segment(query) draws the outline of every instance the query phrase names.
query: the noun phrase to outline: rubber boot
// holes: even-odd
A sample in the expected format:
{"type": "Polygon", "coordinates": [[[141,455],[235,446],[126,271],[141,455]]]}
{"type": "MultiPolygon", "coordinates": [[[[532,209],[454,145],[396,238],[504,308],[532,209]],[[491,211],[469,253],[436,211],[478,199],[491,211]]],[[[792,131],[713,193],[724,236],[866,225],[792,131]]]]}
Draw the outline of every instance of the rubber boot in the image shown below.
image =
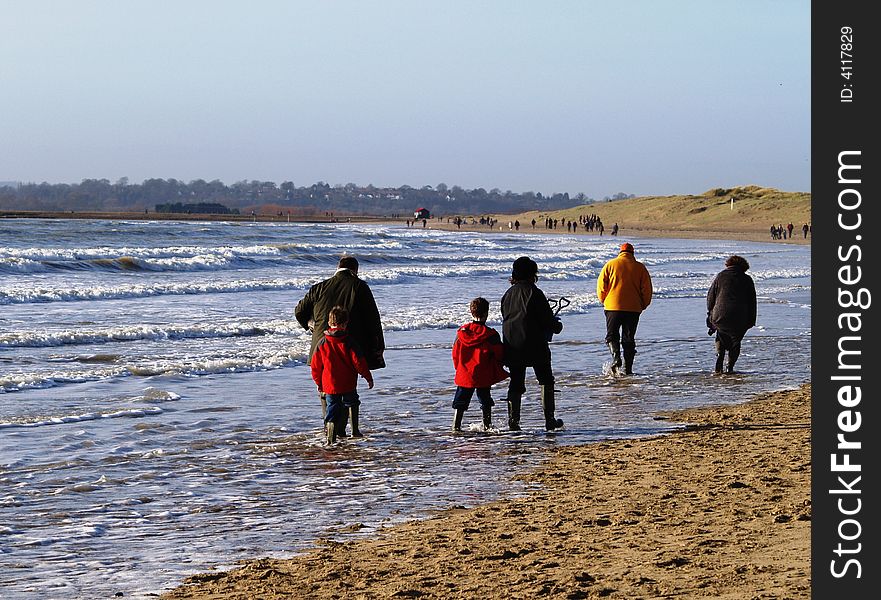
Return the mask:
{"type": "Polygon", "coordinates": [[[491,407],[482,407],[483,426],[486,431],[492,428],[492,411],[491,407]]]}
{"type": "Polygon", "coordinates": [[[739,357],[740,351],[740,347],[730,348],[729,353],[728,360],[726,369],[726,373],[734,373],[734,366],[736,362],[739,357]]]}
{"type": "Polygon", "coordinates": [[[325,427],[326,439],[327,445],[331,445],[335,442],[337,438],[336,431],[336,425],[333,420],[325,422],[325,427]]]}
{"type": "Polygon", "coordinates": [[[714,368],[714,372],[718,374],[722,373],[724,360],[725,356],[725,351],[720,340],[715,339],[716,360],[714,368]]]}
{"type": "Polygon", "coordinates": [[[521,401],[521,396],[517,396],[506,399],[508,410],[508,426],[510,431],[521,431],[520,423],[521,401]]]}
{"type": "Polygon", "coordinates": [[[625,375],[632,375],[633,373],[632,368],[636,352],[636,347],[635,343],[623,343],[624,370],[625,375]]]}
{"type": "Polygon", "coordinates": [[[465,410],[464,408],[454,408],[454,417],[452,430],[455,432],[462,432],[462,422],[465,410]]]}
{"type": "Polygon", "coordinates": [[[622,364],[620,343],[617,341],[608,342],[608,347],[612,356],[613,360],[611,368],[613,374],[617,374],[622,364]]]}
{"type": "Polygon", "coordinates": [[[336,436],[339,438],[347,438],[346,429],[348,424],[349,416],[349,409],[343,406],[340,413],[339,418],[336,425],[336,436]]]}
{"type": "Polygon", "coordinates": [[[364,437],[362,433],[359,428],[359,406],[351,406],[349,409],[352,427],[351,434],[353,438],[360,438],[364,437]]]}
{"type": "Polygon", "coordinates": [[[555,391],[553,384],[541,386],[541,396],[543,411],[545,419],[545,427],[547,431],[552,431],[563,426],[563,420],[555,418],[555,391]]]}
{"type": "MultiPolygon", "coordinates": [[[[345,417],[342,424],[336,426],[335,436],[339,438],[346,438],[345,429],[347,424],[345,417]]],[[[322,408],[322,416],[323,420],[326,417],[327,405],[326,393],[320,393],[319,395],[322,408]]]]}

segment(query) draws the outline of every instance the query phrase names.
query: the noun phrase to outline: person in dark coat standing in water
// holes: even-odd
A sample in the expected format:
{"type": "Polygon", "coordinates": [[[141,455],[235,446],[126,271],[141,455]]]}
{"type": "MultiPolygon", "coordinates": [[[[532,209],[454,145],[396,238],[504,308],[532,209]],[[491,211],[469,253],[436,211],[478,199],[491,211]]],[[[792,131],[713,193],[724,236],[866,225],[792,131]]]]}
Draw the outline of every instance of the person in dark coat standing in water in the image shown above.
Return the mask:
{"type": "MultiPolygon", "coordinates": [[[[316,346],[324,337],[324,332],[329,328],[328,317],[332,308],[339,305],[349,313],[348,334],[366,358],[367,366],[371,371],[385,367],[383,356],[385,347],[380,314],[369,286],[357,276],[359,264],[355,256],[343,256],[339,261],[337,270],[333,276],[312,286],[295,308],[295,318],[305,330],[312,330],[312,340],[307,364],[311,365],[316,346]]],[[[359,427],[359,404],[357,400],[350,408],[353,437],[362,437],[359,427]]],[[[322,390],[319,394],[323,418],[327,411],[325,394],[322,390]]],[[[342,421],[337,433],[340,437],[345,436],[346,421],[342,421]]]]}
{"type": "Polygon", "coordinates": [[[505,363],[509,368],[510,376],[507,398],[509,430],[520,431],[520,413],[522,396],[525,392],[525,376],[527,367],[532,367],[537,380],[541,387],[541,396],[546,430],[551,431],[562,427],[563,420],[555,418],[555,393],[549,342],[552,334],[562,332],[562,322],[555,316],[545,295],[535,284],[538,277],[538,265],[531,259],[525,256],[514,260],[510,281],[511,285],[501,299],[501,312],[503,320],[503,338],[505,363]]]}
{"type": "Polygon", "coordinates": [[[725,262],[725,269],[716,275],[707,293],[707,323],[709,336],[715,333],[716,362],[714,370],[717,374],[722,372],[726,350],[728,353],[726,373],[733,373],[735,364],[741,352],[741,342],[747,330],[756,325],[757,307],[756,291],[753,279],[746,272],[750,266],[746,259],[737,255],[731,255],[725,262]]]}

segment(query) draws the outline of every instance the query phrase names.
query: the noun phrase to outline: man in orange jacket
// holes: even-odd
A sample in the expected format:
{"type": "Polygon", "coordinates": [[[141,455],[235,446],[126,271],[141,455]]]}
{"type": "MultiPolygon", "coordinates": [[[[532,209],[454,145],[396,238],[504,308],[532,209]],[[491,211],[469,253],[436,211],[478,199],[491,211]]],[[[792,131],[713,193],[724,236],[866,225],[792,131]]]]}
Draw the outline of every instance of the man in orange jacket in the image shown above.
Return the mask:
{"type": "Polygon", "coordinates": [[[600,273],[597,284],[597,294],[605,309],[607,332],[605,339],[613,358],[612,372],[617,373],[622,364],[621,350],[623,349],[625,374],[630,375],[636,351],[635,335],[641,312],[649,306],[652,296],[652,285],[650,276],[644,264],[635,259],[633,246],[629,243],[622,243],[619,255],[605,264],[600,273]]]}

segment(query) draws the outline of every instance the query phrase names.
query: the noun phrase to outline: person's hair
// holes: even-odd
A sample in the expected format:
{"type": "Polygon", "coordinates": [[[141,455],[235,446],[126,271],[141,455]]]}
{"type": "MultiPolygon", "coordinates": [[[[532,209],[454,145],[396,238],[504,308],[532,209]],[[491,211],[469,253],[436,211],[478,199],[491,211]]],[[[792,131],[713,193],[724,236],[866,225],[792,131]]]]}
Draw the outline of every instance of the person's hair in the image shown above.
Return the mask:
{"type": "Polygon", "coordinates": [[[748,261],[744,258],[738,255],[731,255],[725,262],[725,267],[730,267],[734,266],[739,268],[744,271],[747,271],[750,267],[748,261]]]}
{"type": "Polygon", "coordinates": [[[484,297],[477,297],[470,302],[469,307],[471,315],[477,319],[482,320],[480,321],[486,320],[489,310],[489,303],[484,297]]]}
{"type": "Polygon", "coordinates": [[[339,259],[338,268],[345,268],[357,272],[359,265],[357,259],[353,256],[344,256],[339,259]]]}
{"type": "Polygon", "coordinates": [[[328,318],[328,325],[332,327],[340,327],[348,323],[349,315],[349,311],[341,306],[335,306],[329,311],[328,318]]]}
{"type": "Polygon", "coordinates": [[[508,281],[512,284],[523,281],[533,282],[537,281],[538,277],[537,273],[538,269],[537,263],[528,257],[524,256],[515,260],[512,267],[512,274],[508,281]]]}

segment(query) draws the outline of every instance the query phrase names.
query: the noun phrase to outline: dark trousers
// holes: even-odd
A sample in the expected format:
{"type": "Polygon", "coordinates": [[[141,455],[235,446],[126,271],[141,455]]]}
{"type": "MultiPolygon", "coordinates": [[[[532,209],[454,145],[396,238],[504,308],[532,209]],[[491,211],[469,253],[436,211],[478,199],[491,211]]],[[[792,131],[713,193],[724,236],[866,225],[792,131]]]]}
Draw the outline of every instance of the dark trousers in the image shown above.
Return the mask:
{"type": "Polygon", "coordinates": [[[326,407],[325,423],[333,421],[335,424],[343,423],[343,418],[348,416],[348,409],[354,406],[360,406],[359,396],[355,390],[350,392],[341,394],[326,394],[327,408],[326,407]]]}
{"type": "Polygon", "coordinates": [[[470,388],[457,386],[452,405],[452,408],[467,410],[470,403],[475,390],[482,410],[490,409],[494,404],[491,394],[491,388],[470,388]]]}
{"type": "Polygon", "coordinates": [[[615,342],[620,342],[626,345],[635,345],[635,336],[640,315],[640,312],[616,311],[608,311],[604,311],[606,319],[607,333],[605,339],[606,343],[615,342]]]}
{"type": "MultiPolygon", "coordinates": [[[[525,393],[526,389],[525,385],[526,365],[509,365],[510,376],[508,390],[508,398],[519,398],[525,393]]],[[[555,380],[552,371],[550,361],[533,366],[533,369],[537,380],[540,385],[553,385],[555,380]]]]}
{"type": "Polygon", "coordinates": [[[728,331],[716,330],[716,339],[720,344],[723,351],[728,351],[730,356],[738,357],[741,349],[741,342],[746,332],[734,331],[728,331]]]}

